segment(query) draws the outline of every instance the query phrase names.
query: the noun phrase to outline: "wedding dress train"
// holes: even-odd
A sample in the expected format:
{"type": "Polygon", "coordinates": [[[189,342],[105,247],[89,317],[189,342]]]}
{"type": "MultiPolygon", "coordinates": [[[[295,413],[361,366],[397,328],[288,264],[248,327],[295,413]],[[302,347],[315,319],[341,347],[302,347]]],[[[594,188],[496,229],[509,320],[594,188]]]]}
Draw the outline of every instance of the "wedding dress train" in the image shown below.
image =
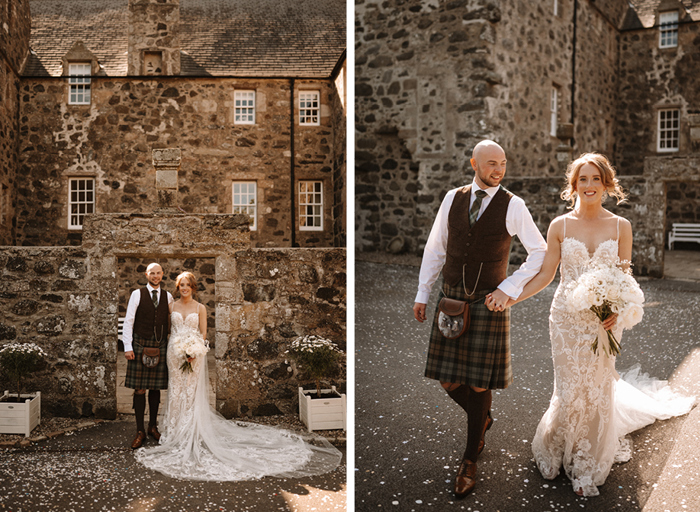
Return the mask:
{"type": "Polygon", "coordinates": [[[138,450],[135,454],[136,459],[147,467],[171,477],[194,480],[217,481],[235,481],[257,479],[267,476],[295,478],[325,473],[336,469],[343,455],[325,439],[319,436],[309,437],[306,441],[298,435],[283,429],[226,419],[210,407],[208,399],[209,378],[205,356],[194,358],[191,373],[183,372],[180,367],[184,360],[177,355],[176,345],[191,336],[201,336],[198,327],[199,320],[196,312],[184,319],[180,313],[174,311],[171,316],[172,329],[167,354],[169,377],[168,399],[165,409],[159,446],[138,450]]]}
{"type": "MultiPolygon", "coordinates": [[[[635,367],[620,377],[615,370],[615,358],[607,356],[599,346],[597,356],[590,348],[597,335],[607,343],[607,336],[595,314],[590,309],[573,314],[567,310],[564,290],[568,284],[579,277],[597,258],[614,265],[618,256],[618,240],[612,239],[601,243],[591,257],[582,241],[566,236],[561,245],[561,280],[552,302],[549,321],[555,377],[554,390],[549,407],[538,425],[532,445],[534,457],[541,474],[547,479],[554,479],[563,467],[575,490],[582,489],[584,497],[599,495],[597,487],[605,482],[613,463],[627,461],[631,456],[631,441],[624,437],[629,433],[661,419],[684,414],[692,408],[695,398],[678,396],[662,381],[652,379],[635,367]]],[[[622,329],[618,327],[612,330],[619,342],[621,338],[622,329]]]]}

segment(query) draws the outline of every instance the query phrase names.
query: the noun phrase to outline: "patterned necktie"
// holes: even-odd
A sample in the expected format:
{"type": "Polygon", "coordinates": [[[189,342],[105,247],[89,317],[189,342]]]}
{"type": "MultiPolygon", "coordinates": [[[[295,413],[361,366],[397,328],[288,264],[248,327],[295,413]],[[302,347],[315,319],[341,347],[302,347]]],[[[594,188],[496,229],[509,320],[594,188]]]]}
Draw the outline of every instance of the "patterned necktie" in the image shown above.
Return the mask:
{"type": "Polygon", "coordinates": [[[153,303],[156,308],[158,307],[158,294],[156,290],[152,290],[152,297],[153,303]]]}
{"type": "Polygon", "coordinates": [[[472,206],[469,213],[469,218],[470,226],[473,226],[477,219],[478,215],[483,199],[487,194],[484,190],[477,190],[475,193],[476,197],[472,206]]]}

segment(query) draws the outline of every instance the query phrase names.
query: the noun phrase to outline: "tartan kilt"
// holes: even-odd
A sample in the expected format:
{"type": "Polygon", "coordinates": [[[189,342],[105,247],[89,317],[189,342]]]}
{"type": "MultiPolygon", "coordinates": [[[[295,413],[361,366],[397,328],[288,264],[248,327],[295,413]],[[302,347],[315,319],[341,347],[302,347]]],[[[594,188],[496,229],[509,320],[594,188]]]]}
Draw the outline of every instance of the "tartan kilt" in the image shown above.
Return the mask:
{"type": "Polygon", "coordinates": [[[159,362],[156,367],[150,369],[144,366],[142,362],[143,347],[158,347],[159,345],[155,338],[144,338],[133,332],[133,347],[135,358],[127,361],[127,369],[125,381],[125,387],[133,389],[144,389],[149,390],[164,389],[168,389],[167,349],[167,340],[160,345],[161,351],[159,362]]]}
{"type": "Polygon", "coordinates": [[[465,384],[475,387],[490,389],[506,389],[512,382],[510,339],[510,307],[501,312],[489,312],[482,299],[493,290],[477,291],[468,301],[463,287],[461,283],[454,288],[444,282],[437,301],[444,297],[470,302],[479,301],[470,305],[470,325],[466,333],[455,339],[445,338],[438,329],[438,307],[436,306],[430,338],[425,374],[426,377],[444,382],[465,384]]]}

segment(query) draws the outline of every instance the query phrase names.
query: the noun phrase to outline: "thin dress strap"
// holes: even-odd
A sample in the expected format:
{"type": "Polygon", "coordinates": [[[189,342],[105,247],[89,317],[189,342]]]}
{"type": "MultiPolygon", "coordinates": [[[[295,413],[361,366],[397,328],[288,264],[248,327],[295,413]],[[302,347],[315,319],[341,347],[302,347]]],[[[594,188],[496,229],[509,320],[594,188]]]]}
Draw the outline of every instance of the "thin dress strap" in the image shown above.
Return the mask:
{"type": "Polygon", "coordinates": [[[566,238],[566,224],[567,216],[569,215],[565,215],[564,218],[564,231],[563,238],[566,238]]]}
{"type": "Polygon", "coordinates": [[[619,243],[619,225],[620,217],[618,217],[617,220],[617,240],[619,243]]]}

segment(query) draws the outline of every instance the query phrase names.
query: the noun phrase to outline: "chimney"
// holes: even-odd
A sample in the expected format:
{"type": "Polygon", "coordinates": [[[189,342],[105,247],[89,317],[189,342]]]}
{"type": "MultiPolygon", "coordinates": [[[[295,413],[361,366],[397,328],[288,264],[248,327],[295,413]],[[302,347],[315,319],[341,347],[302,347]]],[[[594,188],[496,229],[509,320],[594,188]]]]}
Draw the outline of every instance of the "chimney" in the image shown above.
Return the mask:
{"type": "Polygon", "coordinates": [[[180,23],[179,0],[129,0],[128,31],[128,76],[161,75],[180,75],[180,23]]]}

